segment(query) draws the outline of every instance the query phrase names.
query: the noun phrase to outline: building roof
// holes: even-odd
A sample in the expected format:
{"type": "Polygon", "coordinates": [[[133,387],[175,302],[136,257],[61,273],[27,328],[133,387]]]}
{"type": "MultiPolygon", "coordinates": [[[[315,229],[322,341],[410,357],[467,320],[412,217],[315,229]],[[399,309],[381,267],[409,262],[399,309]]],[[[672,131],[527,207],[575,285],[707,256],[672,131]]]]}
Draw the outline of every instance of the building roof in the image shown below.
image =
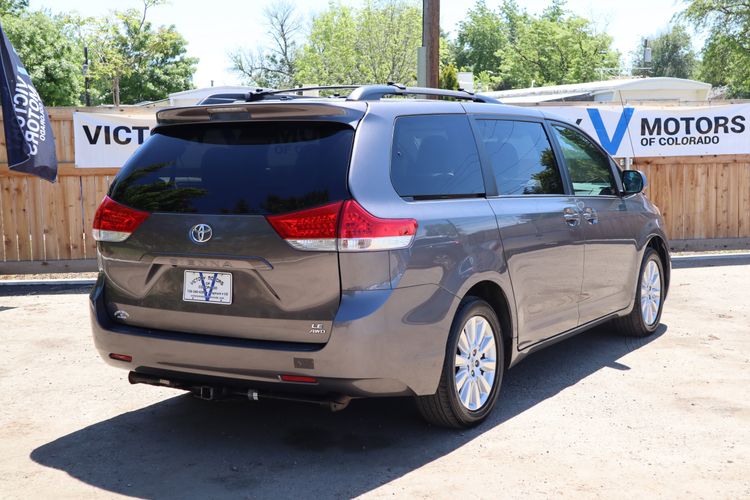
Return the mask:
{"type": "Polygon", "coordinates": [[[500,99],[504,102],[540,102],[552,100],[561,100],[573,97],[590,96],[618,91],[637,91],[646,93],[650,91],[694,91],[705,92],[706,97],[711,88],[711,84],[692,80],[667,77],[656,77],[652,78],[641,78],[619,79],[562,85],[517,89],[501,91],[485,92],[483,94],[500,99]]]}
{"type": "Polygon", "coordinates": [[[214,94],[227,93],[239,93],[248,92],[256,87],[234,86],[217,86],[215,87],[206,87],[198,89],[192,89],[169,94],[169,98],[173,99],[177,98],[182,99],[195,97],[198,100],[214,94]]]}

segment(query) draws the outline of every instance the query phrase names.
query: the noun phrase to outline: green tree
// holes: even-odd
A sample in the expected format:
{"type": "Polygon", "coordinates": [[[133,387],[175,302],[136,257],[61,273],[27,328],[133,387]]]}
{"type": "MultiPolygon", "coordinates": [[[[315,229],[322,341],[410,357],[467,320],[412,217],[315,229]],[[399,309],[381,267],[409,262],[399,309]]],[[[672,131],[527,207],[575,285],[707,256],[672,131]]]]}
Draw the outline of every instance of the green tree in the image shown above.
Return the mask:
{"type": "Polygon", "coordinates": [[[112,16],[98,20],[90,31],[87,38],[91,59],[91,72],[98,101],[111,102],[116,105],[164,99],[170,93],[190,88],[198,59],[186,56],[187,41],[176,30],[173,25],[154,28],[146,19],[148,8],[161,4],[164,0],[144,0],[142,11],[132,9],[114,12],[112,16]]]}
{"type": "Polygon", "coordinates": [[[29,0],[0,0],[0,16],[8,14],[18,15],[27,10],[29,5],[29,0]]]}
{"type": "MultiPolygon", "coordinates": [[[[22,11],[19,6],[16,14],[7,14],[0,17],[4,30],[30,75],[45,104],[49,106],[67,106],[79,104],[83,86],[82,66],[83,62],[83,51],[76,34],[77,26],[73,19],[65,16],[53,15],[43,11],[22,11]]],[[[4,2],[0,8],[7,9],[9,4],[22,4],[26,2],[4,2]]]]}
{"type": "Polygon", "coordinates": [[[508,25],[500,14],[488,8],[483,0],[478,0],[474,7],[468,11],[466,18],[459,23],[455,47],[456,51],[455,57],[457,66],[462,69],[467,69],[477,74],[497,71],[502,61],[501,54],[508,46],[508,25]]]}
{"type": "Polygon", "coordinates": [[[699,78],[716,86],[726,86],[730,97],[750,98],[750,36],[750,3],[746,0],[691,0],[681,16],[708,34],[703,50],[699,73],[699,78]]]}
{"type": "Polygon", "coordinates": [[[690,35],[683,25],[676,24],[654,38],[650,43],[652,51],[652,63],[645,63],[642,45],[634,51],[633,65],[637,68],[649,68],[633,70],[634,75],[658,77],[693,78],[697,64],[697,57],[692,48],[692,43],[690,35]]]}
{"type": "Polygon", "coordinates": [[[295,10],[294,5],[286,1],[282,1],[268,5],[263,12],[266,21],[267,33],[272,42],[271,48],[245,49],[237,49],[229,54],[232,71],[239,74],[245,83],[263,87],[282,88],[287,88],[295,86],[300,83],[296,79],[296,62],[299,52],[298,37],[302,29],[302,24],[295,10]]]}
{"type": "Polygon", "coordinates": [[[412,85],[416,80],[416,51],[421,44],[421,8],[412,0],[368,0],[359,8],[330,3],[328,9],[314,18],[308,44],[304,46],[298,60],[298,81],[306,83],[329,84],[352,84],[394,81],[412,85]]]}
{"type": "Polygon", "coordinates": [[[459,85],[458,78],[458,72],[456,67],[451,63],[449,63],[441,67],[439,78],[439,87],[443,89],[449,89],[454,90],[458,89],[459,85]]]}
{"type": "Polygon", "coordinates": [[[616,72],[619,67],[619,53],[612,48],[612,38],[607,34],[597,32],[591,21],[573,14],[566,9],[564,0],[554,0],[540,16],[533,16],[522,10],[512,1],[507,1],[500,7],[507,26],[509,43],[506,48],[500,51],[501,62],[498,78],[504,88],[518,88],[536,85],[549,85],[575,83],[597,80],[607,73],[616,72]]]}
{"type": "Polygon", "coordinates": [[[476,86],[484,90],[528,87],[534,85],[548,85],[592,81],[619,69],[619,53],[612,49],[612,38],[606,34],[597,32],[591,21],[568,11],[564,0],[553,0],[548,8],[540,15],[531,15],[513,0],[505,0],[496,11],[488,8],[483,0],[479,0],[460,24],[456,44],[456,62],[459,67],[471,69],[475,74],[476,86]]]}
{"type": "Polygon", "coordinates": [[[440,37],[439,58],[439,78],[438,87],[448,89],[457,89],[459,84],[458,79],[458,69],[455,58],[457,51],[455,44],[449,39],[447,34],[441,31],[440,37]]]}

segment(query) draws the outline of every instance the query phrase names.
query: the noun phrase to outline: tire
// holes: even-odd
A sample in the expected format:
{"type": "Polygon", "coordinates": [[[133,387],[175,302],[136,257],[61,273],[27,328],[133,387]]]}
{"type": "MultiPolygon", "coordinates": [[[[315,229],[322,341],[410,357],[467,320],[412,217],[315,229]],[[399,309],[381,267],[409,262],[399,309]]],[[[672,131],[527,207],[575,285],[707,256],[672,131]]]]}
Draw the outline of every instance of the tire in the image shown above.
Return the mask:
{"type": "MultiPolygon", "coordinates": [[[[653,248],[648,247],[645,252],[639,273],[636,289],[636,295],[633,308],[628,315],[615,319],[614,324],[621,334],[631,337],[645,337],[651,335],[659,327],[664,301],[664,271],[660,256],[653,248]],[[658,303],[655,307],[651,305],[651,312],[647,314],[643,308],[642,293],[650,293],[654,297],[654,286],[658,281],[658,303]],[[644,286],[644,275],[651,276],[654,269],[654,265],[658,271],[658,277],[657,281],[652,280],[644,286]]],[[[653,304],[653,299],[648,297],[644,300],[648,304],[653,304]]]]}
{"type": "Polygon", "coordinates": [[[488,303],[475,297],[467,297],[460,305],[453,322],[447,344],[445,360],[436,394],[416,397],[417,406],[421,414],[429,423],[439,426],[453,428],[468,428],[479,424],[489,415],[496,403],[505,370],[503,337],[499,322],[493,309],[488,303]],[[491,356],[493,345],[494,343],[494,372],[491,372],[492,361],[491,356]],[[464,391],[459,391],[459,371],[462,382],[461,387],[464,391]],[[491,332],[487,332],[487,328],[491,328],[491,332]],[[491,379],[491,387],[487,389],[491,379]]]}

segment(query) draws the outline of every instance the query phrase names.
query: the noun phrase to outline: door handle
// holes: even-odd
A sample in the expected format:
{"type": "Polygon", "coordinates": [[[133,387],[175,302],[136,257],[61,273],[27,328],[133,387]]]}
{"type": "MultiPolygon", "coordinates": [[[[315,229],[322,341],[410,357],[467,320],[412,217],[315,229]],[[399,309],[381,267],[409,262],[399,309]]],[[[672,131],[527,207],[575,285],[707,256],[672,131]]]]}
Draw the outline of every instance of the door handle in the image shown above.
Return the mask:
{"type": "Polygon", "coordinates": [[[580,213],[575,209],[570,207],[566,207],[563,211],[563,217],[565,221],[569,226],[574,227],[580,224],[580,213]]]}
{"type": "Polygon", "coordinates": [[[585,207],[583,210],[583,216],[585,220],[591,224],[597,224],[598,222],[598,214],[596,210],[590,207],[585,207]]]}

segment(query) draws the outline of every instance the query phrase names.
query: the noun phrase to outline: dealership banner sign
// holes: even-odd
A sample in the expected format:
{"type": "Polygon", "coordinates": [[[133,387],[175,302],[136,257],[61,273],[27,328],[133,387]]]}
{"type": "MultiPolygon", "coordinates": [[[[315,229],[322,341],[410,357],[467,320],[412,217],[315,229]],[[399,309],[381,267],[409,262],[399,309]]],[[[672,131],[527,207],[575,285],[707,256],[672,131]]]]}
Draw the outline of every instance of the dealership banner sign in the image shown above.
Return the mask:
{"type": "MultiPolygon", "coordinates": [[[[750,103],[709,106],[681,107],[635,106],[606,104],[591,106],[543,106],[543,110],[558,115],[567,121],[576,123],[598,141],[614,157],[680,156],[750,154],[750,103]]],[[[156,124],[155,115],[145,114],[122,115],[116,114],[75,112],[73,117],[76,167],[83,168],[121,167],[134,152],[150,135],[156,124]]]]}
{"type": "Polygon", "coordinates": [[[128,115],[76,112],[73,116],[75,152],[75,163],[78,168],[97,168],[122,167],[127,160],[144,141],[150,137],[151,131],[156,125],[155,115],[128,115]]]}
{"type": "Polygon", "coordinates": [[[542,110],[556,114],[571,122],[576,123],[600,143],[614,157],[680,156],[750,154],[750,104],[725,105],[692,107],[668,107],[615,105],[577,106],[545,106],[542,110]]]}

